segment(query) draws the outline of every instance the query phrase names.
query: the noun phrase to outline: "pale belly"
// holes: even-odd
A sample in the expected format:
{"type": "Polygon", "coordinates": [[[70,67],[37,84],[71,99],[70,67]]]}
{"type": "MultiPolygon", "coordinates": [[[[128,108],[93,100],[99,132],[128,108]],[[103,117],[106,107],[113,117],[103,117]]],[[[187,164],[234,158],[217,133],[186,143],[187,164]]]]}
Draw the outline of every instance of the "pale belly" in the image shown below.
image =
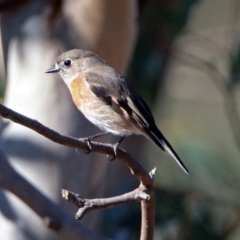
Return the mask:
{"type": "Polygon", "coordinates": [[[85,117],[95,125],[104,131],[110,132],[116,135],[122,135],[120,136],[130,135],[134,133],[136,134],[140,134],[140,133],[132,124],[117,113],[111,108],[111,106],[105,104],[99,100],[92,100],[91,102],[89,101],[85,101],[85,103],[80,106],[79,109],[85,116],[85,117]]]}

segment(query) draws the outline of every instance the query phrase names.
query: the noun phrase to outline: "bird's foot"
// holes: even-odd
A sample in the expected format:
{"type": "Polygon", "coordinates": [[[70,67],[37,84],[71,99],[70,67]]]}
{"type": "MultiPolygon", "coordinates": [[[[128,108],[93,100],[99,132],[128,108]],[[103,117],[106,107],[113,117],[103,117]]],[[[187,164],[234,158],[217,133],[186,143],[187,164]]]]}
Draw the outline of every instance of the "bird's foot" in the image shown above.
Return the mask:
{"type": "Polygon", "coordinates": [[[115,160],[117,156],[117,151],[119,144],[119,142],[118,142],[114,144],[112,144],[113,152],[114,152],[113,156],[111,156],[107,155],[108,160],[111,161],[115,160]]]}
{"type": "Polygon", "coordinates": [[[111,161],[115,160],[117,156],[117,151],[120,144],[123,140],[124,139],[124,135],[119,141],[114,144],[112,144],[113,152],[114,153],[113,156],[109,157],[111,156],[107,155],[108,160],[111,161]]]}
{"type": "Polygon", "coordinates": [[[88,150],[83,153],[88,154],[92,151],[91,141],[96,138],[109,134],[109,132],[103,132],[101,133],[87,137],[83,138],[80,139],[86,142],[88,146],[88,150]]]}
{"type": "Polygon", "coordinates": [[[86,154],[89,154],[92,150],[91,142],[92,138],[93,137],[90,137],[83,139],[87,144],[88,148],[88,150],[83,152],[86,154]]]}
{"type": "MultiPolygon", "coordinates": [[[[84,150],[83,153],[88,154],[92,151],[91,140],[93,139],[89,138],[79,138],[79,140],[85,141],[87,144],[88,148],[85,152],[84,150]]],[[[81,150],[77,148],[76,151],[79,155],[82,151],[81,150]]]]}

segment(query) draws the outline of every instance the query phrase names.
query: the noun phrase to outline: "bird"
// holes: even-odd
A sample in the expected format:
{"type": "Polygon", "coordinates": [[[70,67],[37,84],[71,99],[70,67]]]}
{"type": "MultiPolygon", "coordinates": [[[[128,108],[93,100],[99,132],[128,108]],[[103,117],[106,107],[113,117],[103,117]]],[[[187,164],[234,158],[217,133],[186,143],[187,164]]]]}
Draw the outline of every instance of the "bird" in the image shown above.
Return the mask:
{"type": "MultiPolygon", "coordinates": [[[[124,138],[132,134],[143,135],[154,143],[164,151],[168,152],[187,175],[189,171],[166,138],[158,128],[150,109],[141,96],[137,93],[128,80],[96,54],[88,50],[74,49],[63,53],[56,60],[55,66],[44,72],[47,73],[58,73],[66,84],[70,91],[73,101],[77,107],[87,119],[103,131],[102,133],[85,138],[88,143],[95,138],[110,133],[122,137],[114,146],[114,159],[117,154],[117,148],[124,138]]],[[[89,143],[89,150],[91,149],[89,143]]]]}

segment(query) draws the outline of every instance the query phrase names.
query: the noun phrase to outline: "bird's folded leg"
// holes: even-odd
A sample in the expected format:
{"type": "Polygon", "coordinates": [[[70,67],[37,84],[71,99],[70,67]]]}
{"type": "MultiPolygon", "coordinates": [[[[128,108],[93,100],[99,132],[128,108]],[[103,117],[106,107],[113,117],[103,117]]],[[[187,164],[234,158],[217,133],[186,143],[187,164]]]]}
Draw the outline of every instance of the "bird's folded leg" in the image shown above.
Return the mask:
{"type": "Polygon", "coordinates": [[[117,158],[117,150],[122,141],[124,140],[125,136],[122,136],[119,141],[114,144],[112,144],[112,146],[114,154],[112,157],[109,157],[109,155],[107,155],[108,160],[112,161],[115,160],[116,156],[117,158]]]}

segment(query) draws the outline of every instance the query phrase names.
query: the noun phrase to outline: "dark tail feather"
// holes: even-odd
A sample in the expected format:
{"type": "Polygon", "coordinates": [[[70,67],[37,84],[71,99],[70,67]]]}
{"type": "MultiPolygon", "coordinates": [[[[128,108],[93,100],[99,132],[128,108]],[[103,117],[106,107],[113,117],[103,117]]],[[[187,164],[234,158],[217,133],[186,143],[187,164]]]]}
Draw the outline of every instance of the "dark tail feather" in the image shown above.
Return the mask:
{"type": "Polygon", "coordinates": [[[189,174],[189,172],[188,170],[177,154],[174,150],[170,144],[167,140],[159,130],[157,127],[154,127],[154,129],[149,131],[149,136],[151,139],[153,141],[162,149],[165,151],[167,151],[174,159],[177,163],[182,169],[186,174],[189,174]]]}

